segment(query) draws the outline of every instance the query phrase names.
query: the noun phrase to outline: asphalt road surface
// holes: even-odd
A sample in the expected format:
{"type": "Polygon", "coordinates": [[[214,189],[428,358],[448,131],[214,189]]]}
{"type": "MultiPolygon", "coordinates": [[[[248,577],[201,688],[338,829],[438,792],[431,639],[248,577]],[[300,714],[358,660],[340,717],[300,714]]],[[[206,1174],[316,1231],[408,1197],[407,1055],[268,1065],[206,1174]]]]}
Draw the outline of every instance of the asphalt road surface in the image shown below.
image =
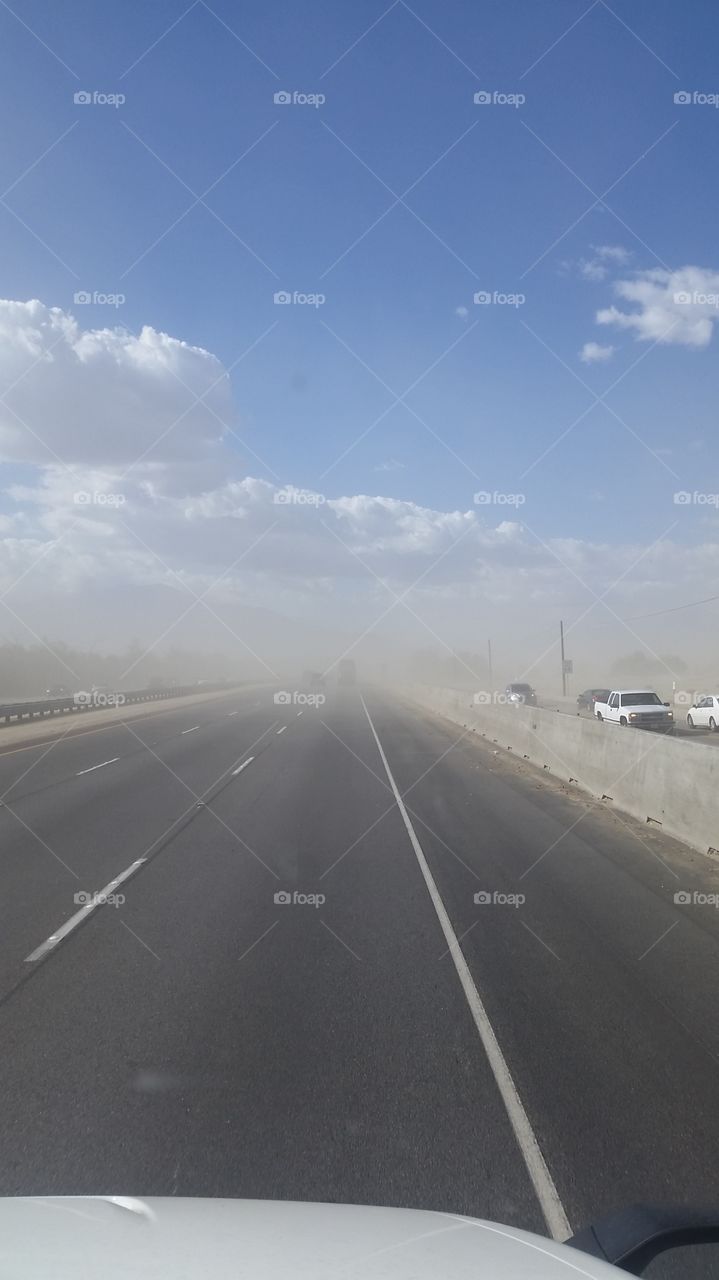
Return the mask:
{"type": "Polygon", "coordinates": [[[641,1201],[719,1201],[719,1003],[716,998],[719,911],[707,901],[675,902],[674,895],[719,892],[719,871],[712,861],[593,803],[437,717],[377,690],[348,688],[332,694],[321,709],[274,705],[270,692],[249,691],[0,756],[3,927],[0,939],[0,1193],[228,1196],[352,1202],[458,1211],[561,1236],[618,1206],[641,1201]],[[85,910],[83,897],[104,889],[109,901],[85,910]]]}

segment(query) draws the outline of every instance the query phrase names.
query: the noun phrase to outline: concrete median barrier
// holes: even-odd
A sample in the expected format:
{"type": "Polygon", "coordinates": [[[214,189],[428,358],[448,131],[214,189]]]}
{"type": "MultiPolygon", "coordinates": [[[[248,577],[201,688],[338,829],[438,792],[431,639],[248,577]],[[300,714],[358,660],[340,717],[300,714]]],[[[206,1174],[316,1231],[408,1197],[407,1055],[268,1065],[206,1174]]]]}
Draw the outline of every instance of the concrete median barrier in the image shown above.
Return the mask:
{"type": "Polygon", "coordinates": [[[412,686],[405,689],[405,696],[461,725],[468,726],[486,738],[557,777],[577,785],[596,798],[666,832],[702,852],[719,856],[719,751],[705,745],[654,732],[608,725],[585,717],[565,715],[548,709],[476,704],[471,693],[434,687],[412,686]]]}

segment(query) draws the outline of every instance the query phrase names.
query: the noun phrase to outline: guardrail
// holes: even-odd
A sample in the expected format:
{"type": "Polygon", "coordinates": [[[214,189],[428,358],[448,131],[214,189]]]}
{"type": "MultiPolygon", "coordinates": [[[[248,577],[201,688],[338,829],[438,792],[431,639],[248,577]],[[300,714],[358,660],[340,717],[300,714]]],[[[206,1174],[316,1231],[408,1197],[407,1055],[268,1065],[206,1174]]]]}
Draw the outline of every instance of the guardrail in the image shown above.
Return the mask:
{"type": "Polygon", "coordinates": [[[194,694],[219,692],[236,686],[221,684],[202,684],[204,685],[176,686],[155,690],[151,689],[95,693],[79,693],[62,697],[36,701],[29,701],[0,705],[0,722],[6,725],[17,724],[29,720],[70,713],[84,713],[88,711],[120,707],[137,703],[169,699],[194,694]]]}
{"type": "Polygon", "coordinates": [[[405,690],[407,696],[481,736],[567,782],[576,784],[605,806],[617,808],[705,853],[719,858],[719,751],[700,742],[690,742],[663,734],[600,723],[590,717],[562,714],[543,708],[497,706],[474,703],[471,693],[414,684],[405,690]]]}

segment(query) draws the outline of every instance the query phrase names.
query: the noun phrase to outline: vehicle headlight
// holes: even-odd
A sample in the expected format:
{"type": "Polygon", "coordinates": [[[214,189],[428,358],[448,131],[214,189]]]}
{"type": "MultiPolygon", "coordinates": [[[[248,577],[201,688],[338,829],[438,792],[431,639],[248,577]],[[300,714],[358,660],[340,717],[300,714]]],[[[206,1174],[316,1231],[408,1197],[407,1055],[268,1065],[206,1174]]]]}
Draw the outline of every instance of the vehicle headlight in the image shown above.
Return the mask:
{"type": "Polygon", "coordinates": [[[668,712],[667,710],[667,717],[671,719],[673,719],[673,713],[670,709],[668,712]]]}
{"type": "Polygon", "coordinates": [[[629,713],[629,718],[631,719],[638,718],[639,714],[640,713],[629,713]]]}

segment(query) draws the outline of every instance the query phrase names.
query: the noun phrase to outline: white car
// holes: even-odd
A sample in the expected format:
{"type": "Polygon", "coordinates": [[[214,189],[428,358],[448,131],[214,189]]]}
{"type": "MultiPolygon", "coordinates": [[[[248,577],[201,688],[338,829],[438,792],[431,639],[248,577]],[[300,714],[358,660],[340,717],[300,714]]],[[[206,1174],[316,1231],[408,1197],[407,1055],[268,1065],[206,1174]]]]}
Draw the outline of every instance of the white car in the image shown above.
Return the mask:
{"type": "MultiPolygon", "coordinates": [[[[155,1280],[166,1277],[190,1280],[318,1280],[332,1276],[346,1280],[619,1280],[628,1274],[643,1275],[654,1257],[667,1250],[719,1241],[719,1215],[685,1207],[660,1209],[639,1206],[613,1214],[561,1242],[523,1230],[448,1212],[329,1204],[245,1200],[168,1198],[142,1199],[124,1196],[0,1198],[0,1238],[2,1242],[2,1275],[17,1280],[80,1280],[101,1275],[105,1280],[155,1280]]],[[[671,1275],[684,1276],[680,1261],[671,1275]]]]}
{"type": "Polygon", "coordinates": [[[689,728],[708,727],[711,731],[716,731],[719,724],[719,695],[708,695],[699,699],[689,710],[686,717],[686,721],[689,728]]]}

